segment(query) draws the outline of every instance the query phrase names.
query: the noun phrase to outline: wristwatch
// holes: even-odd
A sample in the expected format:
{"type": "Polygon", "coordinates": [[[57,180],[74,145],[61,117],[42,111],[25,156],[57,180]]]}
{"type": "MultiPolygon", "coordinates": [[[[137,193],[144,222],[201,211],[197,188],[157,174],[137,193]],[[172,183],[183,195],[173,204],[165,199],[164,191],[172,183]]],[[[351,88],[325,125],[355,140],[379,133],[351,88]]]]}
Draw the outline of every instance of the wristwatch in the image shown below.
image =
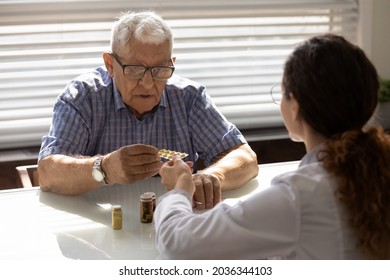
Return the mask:
{"type": "Polygon", "coordinates": [[[105,178],[105,174],[103,170],[102,169],[102,162],[103,156],[99,156],[95,161],[95,162],[92,169],[92,176],[94,179],[96,181],[102,184],[106,184],[105,178]]]}

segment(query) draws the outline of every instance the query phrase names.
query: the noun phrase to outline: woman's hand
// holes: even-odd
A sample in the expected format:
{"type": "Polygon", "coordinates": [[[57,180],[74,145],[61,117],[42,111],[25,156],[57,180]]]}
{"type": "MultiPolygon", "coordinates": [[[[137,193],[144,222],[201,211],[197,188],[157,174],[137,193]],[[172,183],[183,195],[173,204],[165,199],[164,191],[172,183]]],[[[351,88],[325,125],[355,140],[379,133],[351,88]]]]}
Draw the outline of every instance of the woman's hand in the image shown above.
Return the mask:
{"type": "Polygon", "coordinates": [[[180,189],[186,191],[192,197],[195,191],[195,186],[192,179],[192,171],[191,167],[193,166],[193,162],[186,162],[182,161],[179,157],[173,156],[172,160],[168,162],[164,163],[160,170],[161,180],[162,184],[169,190],[174,189],[180,189]]]}

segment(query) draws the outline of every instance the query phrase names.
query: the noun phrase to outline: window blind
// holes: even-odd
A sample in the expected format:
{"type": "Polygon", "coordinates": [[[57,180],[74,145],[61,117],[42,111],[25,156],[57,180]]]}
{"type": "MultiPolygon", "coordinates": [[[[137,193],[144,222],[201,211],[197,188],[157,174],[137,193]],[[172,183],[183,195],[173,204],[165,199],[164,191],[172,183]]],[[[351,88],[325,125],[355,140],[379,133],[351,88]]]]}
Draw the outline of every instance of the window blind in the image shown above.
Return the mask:
{"type": "Polygon", "coordinates": [[[174,54],[176,58],[176,73],[204,84],[220,111],[241,130],[283,127],[278,105],[273,104],[269,92],[272,84],[281,80],[283,63],[296,44],[313,35],[330,32],[341,34],[354,43],[357,39],[358,0],[241,0],[204,0],[188,1],[174,0],[156,1],[114,0],[110,1],[94,0],[73,1],[59,0],[13,0],[0,2],[0,149],[40,146],[41,137],[47,133],[51,124],[52,108],[57,96],[71,79],[84,72],[103,65],[102,52],[109,50],[110,30],[114,20],[122,11],[152,9],[166,19],[172,28],[174,36],[174,54]]]}

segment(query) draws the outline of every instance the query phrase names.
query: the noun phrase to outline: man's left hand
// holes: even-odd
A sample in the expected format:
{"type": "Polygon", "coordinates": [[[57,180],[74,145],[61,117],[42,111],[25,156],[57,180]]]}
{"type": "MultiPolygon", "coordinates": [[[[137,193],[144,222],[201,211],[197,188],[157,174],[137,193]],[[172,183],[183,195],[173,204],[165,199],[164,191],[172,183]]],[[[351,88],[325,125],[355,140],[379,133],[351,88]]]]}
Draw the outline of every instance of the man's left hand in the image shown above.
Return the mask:
{"type": "Polygon", "coordinates": [[[221,185],[219,179],[214,175],[202,173],[198,173],[193,175],[193,181],[195,185],[195,192],[193,198],[193,206],[200,210],[213,208],[215,205],[221,201],[221,185]]]}

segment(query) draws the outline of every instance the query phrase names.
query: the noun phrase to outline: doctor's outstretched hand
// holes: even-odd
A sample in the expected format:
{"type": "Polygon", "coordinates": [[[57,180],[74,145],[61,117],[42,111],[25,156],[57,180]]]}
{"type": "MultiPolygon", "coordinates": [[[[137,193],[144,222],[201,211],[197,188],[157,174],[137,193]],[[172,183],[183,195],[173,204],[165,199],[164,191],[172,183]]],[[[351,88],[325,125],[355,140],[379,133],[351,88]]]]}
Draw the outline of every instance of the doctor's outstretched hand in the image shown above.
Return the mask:
{"type": "Polygon", "coordinates": [[[169,190],[174,189],[181,189],[189,193],[190,196],[193,197],[192,202],[193,207],[200,210],[213,208],[215,205],[221,201],[221,189],[219,180],[215,175],[203,173],[192,174],[192,170],[193,162],[184,162],[178,157],[175,156],[171,161],[165,163],[160,169],[161,181],[164,186],[169,190]]]}
{"type": "Polygon", "coordinates": [[[191,168],[193,164],[192,162],[185,162],[178,157],[177,156],[173,156],[172,160],[168,161],[169,162],[164,163],[160,170],[161,180],[162,184],[169,190],[176,189],[180,189],[185,191],[192,197],[195,191],[195,185],[192,179],[192,170],[191,168]]]}

